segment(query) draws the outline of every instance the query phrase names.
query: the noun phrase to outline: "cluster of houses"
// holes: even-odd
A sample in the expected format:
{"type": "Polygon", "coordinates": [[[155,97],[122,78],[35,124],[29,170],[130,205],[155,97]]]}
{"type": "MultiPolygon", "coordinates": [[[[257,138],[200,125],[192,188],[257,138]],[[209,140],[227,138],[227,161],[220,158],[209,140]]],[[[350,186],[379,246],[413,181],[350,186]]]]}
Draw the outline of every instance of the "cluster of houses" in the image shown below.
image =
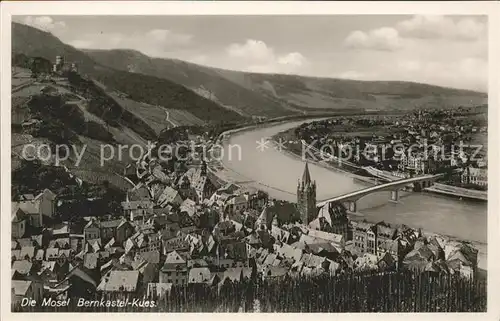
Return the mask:
{"type": "Polygon", "coordinates": [[[467,244],[447,241],[438,237],[428,238],[409,228],[395,228],[383,223],[374,224],[350,222],[342,205],[331,204],[312,213],[316,190],[306,167],[298,198],[301,206],[268,199],[267,193],[230,183],[221,185],[209,176],[205,162],[174,174],[167,174],[151,161],[149,166],[142,166],[140,182],[127,192],[126,198],[122,203],[122,213],[97,217],[83,217],[70,222],[58,222],[55,212],[57,195],[47,189],[36,195],[24,195],[21,200],[12,204],[12,300],[15,304],[26,297],[38,300],[44,297],[63,299],[70,297],[93,297],[97,293],[127,293],[140,296],[159,297],[168,293],[173,286],[200,284],[216,286],[247,277],[278,279],[286,277],[301,277],[325,274],[333,275],[369,269],[396,269],[404,267],[438,273],[457,273],[473,277],[477,264],[477,251],[467,244]]]}
{"type": "Polygon", "coordinates": [[[353,265],[356,270],[373,270],[390,267],[395,268],[403,268],[420,272],[432,272],[450,274],[457,273],[468,278],[473,278],[477,270],[478,258],[478,251],[470,244],[449,239],[438,235],[424,236],[421,230],[417,231],[405,226],[395,228],[383,222],[374,224],[363,222],[352,222],[353,240],[351,253],[358,255],[353,265]]]}
{"type": "Polygon", "coordinates": [[[300,127],[296,132],[299,139],[303,139],[308,143],[316,141],[316,146],[332,146],[335,153],[345,149],[355,151],[349,161],[359,165],[370,165],[406,176],[433,173],[442,168],[457,168],[462,169],[460,183],[474,185],[483,187],[487,186],[487,165],[485,148],[478,149],[478,144],[470,145],[473,137],[480,135],[486,135],[487,129],[486,124],[478,120],[459,117],[453,113],[436,116],[433,112],[420,111],[394,119],[386,117],[377,117],[332,119],[306,124],[300,127]],[[360,126],[379,126],[390,130],[384,135],[374,135],[370,137],[355,137],[351,135],[342,135],[338,132],[330,132],[331,126],[340,127],[358,126],[353,131],[360,126]]]}

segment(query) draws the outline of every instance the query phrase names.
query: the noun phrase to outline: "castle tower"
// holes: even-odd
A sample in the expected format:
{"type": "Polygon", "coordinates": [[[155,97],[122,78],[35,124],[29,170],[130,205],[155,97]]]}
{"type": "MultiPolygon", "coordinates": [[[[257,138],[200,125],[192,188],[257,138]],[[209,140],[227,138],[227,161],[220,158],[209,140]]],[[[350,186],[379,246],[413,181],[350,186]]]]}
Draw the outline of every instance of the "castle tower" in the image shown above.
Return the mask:
{"type": "Polygon", "coordinates": [[[311,180],[311,179],[308,167],[308,163],[306,163],[304,171],[302,177],[302,181],[299,181],[297,188],[297,204],[301,217],[302,223],[307,225],[311,221],[315,219],[317,215],[316,200],[316,182],[311,180]]]}
{"type": "Polygon", "coordinates": [[[56,65],[61,66],[64,64],[64,58],[61,56],[56,56],[56,65]]]}

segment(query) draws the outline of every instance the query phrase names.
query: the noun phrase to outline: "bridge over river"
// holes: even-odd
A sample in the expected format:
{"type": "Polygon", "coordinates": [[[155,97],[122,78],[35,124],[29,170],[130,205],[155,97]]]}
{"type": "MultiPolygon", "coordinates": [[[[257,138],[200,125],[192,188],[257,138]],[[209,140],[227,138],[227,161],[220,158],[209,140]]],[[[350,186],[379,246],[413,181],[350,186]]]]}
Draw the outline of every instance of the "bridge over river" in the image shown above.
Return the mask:
{"type": "Polygon", "coordinates": [[[398,202],[400,197],[399,195],[399,191],[407,186],[415,186],[417,190],[421,190],[423,188],[429,187],[437,180],[445,174],[438,174],[436,175],[426,175],[409,178],[405,178],[374,186],[333,197],[317,203],[318,208],[326,204],[333,203],[348,203],[349,211],[356,212],[357,208],[356,204],[359,199],[370,194],[383,191],[390,191],[391,195],[390,200],[394,202],[398,202]]]}

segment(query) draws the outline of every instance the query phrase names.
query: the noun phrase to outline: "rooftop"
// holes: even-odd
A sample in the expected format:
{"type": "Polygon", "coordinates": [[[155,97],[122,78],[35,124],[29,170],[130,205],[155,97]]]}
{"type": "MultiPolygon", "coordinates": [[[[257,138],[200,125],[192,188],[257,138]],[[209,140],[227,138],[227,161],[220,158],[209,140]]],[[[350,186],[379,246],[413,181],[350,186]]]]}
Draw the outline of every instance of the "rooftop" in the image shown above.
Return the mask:
{"type": "Polygon", "coordinates": [[[134,292],[137,287],[139,276],[139,271],[111,271],[109,277],[108,281],[106,283],[105,287],[105,291],[118,292],[116,291],[134,292]]]}

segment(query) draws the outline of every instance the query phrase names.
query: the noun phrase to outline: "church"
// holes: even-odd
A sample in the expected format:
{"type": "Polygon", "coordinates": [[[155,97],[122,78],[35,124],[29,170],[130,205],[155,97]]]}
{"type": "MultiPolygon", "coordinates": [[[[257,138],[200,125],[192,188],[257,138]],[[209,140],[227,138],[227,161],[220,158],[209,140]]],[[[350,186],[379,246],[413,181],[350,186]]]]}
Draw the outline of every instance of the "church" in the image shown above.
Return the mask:
{"type": "Polygon", "coordinates": [[[346,210],[342,204],[327,204],[318,209],[316,206],[316,182],[312,181],[307,162],[302,176],[302,180],[299,180],[297,188],[297,205],[302,223],[313,229],[343,235],[345,239],[349,239],[348,219],[346,210]]]}
{"type": "Polygon", "coordinates": [[[316,199],[316,182],[311,180],[311,177],[309,172],[308,163],[306,163],[302,177],[302,180],[298,182],[297,191],[297,205],[302,223],[306,225],[311,221],[317,216],[316,199]]]}

